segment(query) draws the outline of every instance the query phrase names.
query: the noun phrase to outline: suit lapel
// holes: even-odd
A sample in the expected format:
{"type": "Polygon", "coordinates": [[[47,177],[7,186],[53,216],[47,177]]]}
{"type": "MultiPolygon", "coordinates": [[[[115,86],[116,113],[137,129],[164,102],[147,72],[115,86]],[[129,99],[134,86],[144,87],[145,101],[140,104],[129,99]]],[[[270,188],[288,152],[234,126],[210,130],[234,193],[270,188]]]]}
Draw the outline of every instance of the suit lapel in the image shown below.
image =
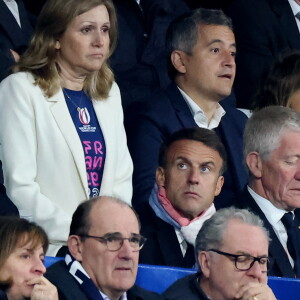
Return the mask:
{"type": "Polygon", "coordinates": [[[178,265],[178,262],[183,262],[183,257],[177,237],[174,228],[170,225],[163,221],[157,217],[156,216],[157,229],[158,227],[157,236],[158,241],[161,251],[162,255],[164,259],[166,265],[178,265]]]}
{"type": "Polygon", "coordinates": [[[23,2],[17,0],[19,11],[20,20],[22,28],[22,33],[23,39],[28,40],[30,39],[32,34],[33,34],[33,29],[31,24],[30,24],[26,9],[25,8],[23,2]]]}
{"type": "Polygon", "coordinates": [[[285,36],[289,43],[291,48],[293,48],[300,49],[300,34],[291,8],[287,0],[268,0],[271,8],[275,13],[275,14],[278,18],[278,20],[280,24],[280,26],[283,30],[285,36]]]}
{"type": "Polygon", "coordinates": [[[0,1],[0,24],[3,29],[12,42],[16,47],[21,44],[24,44],[26,40],[27,42],[27,36],[25,39],[24,37],[22,29],[20,27],[11,12],[3,1],[0,1]]]}
{"type": "Polygon", "coordinates": [[[169,85],[169,86],[166,91],[171,103],[173,106],[176,112],[176,114],[183,128],[192,128],[198,126],[195,122],[191,112],[189,108],[179,90],[174,82],[169,85]]]}
{"type": "Polygon", "coordinates": [[[220,123],[216,131],[220,135],[221,139],[224,144],[227,151],[227,154],[230,158],[232,164],[232,168],[229,169],[232,173],[234,182],[236,182],[238,191],[241,191],[244,187],[248,179],[247,176],[247,172],[245,167],[241,166],[241,158],[240,156],[243,151],[243,146],[242,139],[243,133],[242,131],[237,133],[237,125],[236,127],[233,119],[229,120],[230,116],[229,117],[226,113],[222,118],[220,123]],[[234,142],[240,140],[240,142],[234,142]]]}
{"type": "MultiPolygon", "coordinates": [[[[243,208],[247,207],[253,212],[261,218],[264,223],[265,228],[267,229],[270,235],[271,241],[269,245],[269,252],[270,256],[274,258],[275,260],[274,264],[276,264],[281,273],[283,277],[295,277],[295,275],[286,253],[275,232],[272,226],[268,221],[264,214],[247,190],[247,188],[245,188],[242,195],[239,199],[243,207],[243,208]]],[[[268,275],[273,275],[272,272],[268,275]]]]}
{"type": "Polygon", "coordinates": [[[86,171],[85,160],[82,144],[79,137],[70,114],[67,106],[65,102],[64,97],[62,90],[61,90],[52,97],[47,99],[50,102],[54,102],[50,109],[57,124],[60,130],[68,145],[74,159],[74,161],[78,170],[79,175],[88,199],[89,196],[86,171]]]}

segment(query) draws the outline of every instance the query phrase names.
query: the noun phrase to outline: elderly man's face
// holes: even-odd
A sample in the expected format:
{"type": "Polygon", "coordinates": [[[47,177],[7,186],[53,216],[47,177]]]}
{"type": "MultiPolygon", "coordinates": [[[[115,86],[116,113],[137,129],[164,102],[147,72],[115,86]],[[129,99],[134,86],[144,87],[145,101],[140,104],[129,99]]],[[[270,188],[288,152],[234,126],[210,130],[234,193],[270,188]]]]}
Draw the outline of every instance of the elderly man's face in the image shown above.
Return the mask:
{"type": "Polygon", "coordinates": [[[220,176],[220,172],[223,162],[218,152],[206,146],[200,142],[191,140],[180,140],[173,143],[170,147],[167,154],[167,164],[165,169],[160,167],[157,171],[157,185],[165,187],[167,196],[174,207],[184,216],[191,219],[197,217],[200,213],[208,208],[212,203],[215,197],[220,193],[223,183],[223,176],[220,176]]]}
{"type": "MultiPolygon", "coordinates": [[[[97,287],[111,299],[119,298],[119,295],[131,288],[134,284],[136,277],[138,264],[139,252],[134,252],[130,245],[128,240],[124,240],[122,247],[116,251],[109,251],[104,243],[92,238],[88,238],[83,241],[79,241],[79,250],[75,258],[81,261],[82,265],[97,287]]],[[[104,201],[105,202],[96,203],[92,208],[90,215],[91,228],[87,234],[100,237],[111,233],[118,233],[124,237],[128,238],[135,234],[139,234],[139,225],[136,217],[132,210],[128,207],[115,203],[104,201]]]]}
{"type": "MultiPolygon", "coordinates": [[[[198,257],[201,268],[203,272],[203,276],[200,281],[200,285],[204,291],[211,299],[226,300],[236,299],[235,296],[242,287],[252,283],[267,283],[267,274],[257,262],[247,271],[241,271],[237,269],[233,258],[209,251],[205,251],[200,253],[198,257]]],[[[239,255],[250,255],[255,257],[268,256],[268,241],[266,236],[260,228],[243,223],[239,220],[234,220],[234,219],[229,222],[224,235],[223,245],[218,250],[229,253],[239,255]]]]}
{"type": "Polygon", "coordinates": [[[292,210],[300,207],[300,133],[291,131],[283,134],[281,141],[280,146],[271,153],[271,155],[267,161],[261,161],[260,171],[257,175],[261,182],[261,187],[258,193],[263,197],[272,202],[274,206],[287,210],[292,210]]]}

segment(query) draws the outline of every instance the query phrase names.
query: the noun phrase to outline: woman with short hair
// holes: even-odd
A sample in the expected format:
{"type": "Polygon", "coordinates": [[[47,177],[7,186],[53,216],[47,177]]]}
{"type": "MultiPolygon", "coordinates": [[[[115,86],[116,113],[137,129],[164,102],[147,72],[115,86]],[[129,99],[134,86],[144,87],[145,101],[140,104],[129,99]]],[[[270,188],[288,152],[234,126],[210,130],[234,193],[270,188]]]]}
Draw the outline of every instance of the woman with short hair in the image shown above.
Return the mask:
{"type": "Polygon", "coordinates": [[[16,217],[0,217],[0,238],[1,242],[0,253],[0,300],[21,300],[25,299],[46,300],[58,300],[57,288],[49,282],[43,275],[46,269],[43,263],[45,253],[49,243],[45,231],[39,226],[24,219],[20,219],[16,217]]]}

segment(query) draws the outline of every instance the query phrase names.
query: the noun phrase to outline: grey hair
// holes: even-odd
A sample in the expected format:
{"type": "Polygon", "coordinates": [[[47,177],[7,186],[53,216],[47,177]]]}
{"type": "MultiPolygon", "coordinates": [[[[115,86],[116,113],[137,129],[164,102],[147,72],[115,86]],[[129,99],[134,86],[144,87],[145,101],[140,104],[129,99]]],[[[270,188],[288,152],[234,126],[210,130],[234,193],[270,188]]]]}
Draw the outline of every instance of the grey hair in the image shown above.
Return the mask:
{"type": "Polygon", "coordinates": [[[300,113],[297,112],[289,108],[281,106],[268,106],[256,112],[254,112],[248,121],[244,133],[244,159],[246,159],[247,155],[252,152],[257,152],[262,160],[267,161],[274,150],[279,147],[282,136],[288,131],[300,132],[300,113]]]}
{"type": "Polygon", "coordinates": [[[267,240],[270,241],[269,233],[265,227],[264,228],[263,222],[260,218],[248,210],[246,209],[239,209],[232,207],[219,209],[212,217],[204,222],[196,238],[195,249],[196,254],[202,251],[206,251],[210,249],[219,249],[223,245],[224,235],[228,225],[229,221],[234,220],[232,219],[239,220],[243,223],[254,226],[260,228],[265,235],[267,240]]]}

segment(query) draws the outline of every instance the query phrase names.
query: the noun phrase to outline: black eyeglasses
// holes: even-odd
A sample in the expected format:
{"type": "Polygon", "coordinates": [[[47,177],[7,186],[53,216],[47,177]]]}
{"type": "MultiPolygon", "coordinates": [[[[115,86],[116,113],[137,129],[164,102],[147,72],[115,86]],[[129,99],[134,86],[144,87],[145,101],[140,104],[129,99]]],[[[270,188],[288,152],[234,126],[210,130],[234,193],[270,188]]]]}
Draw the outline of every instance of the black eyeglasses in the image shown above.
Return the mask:
{"type": "Polygon", "coordinates": [[[235,266],[238,270],[243,271],[248,271],[253,266],[256,261],[258,262],[261,268],[262,272],[267,272],[270,268],[273,262],[273,261],[270,257],[264,256],[256,257],[249,255],[240,255],[232,254],[221,251],[214,249],[210,249],[207,251],[211,251],[228,257],[232,257],[234,260],[235,266]]]}
{"type": "Polygon", "coordinates": [[[146,238],[141,235],[137,234],[133,234],[131,237],[127,238],[122,237],[119,233],[109,233],[101,237],[84,234],[78,235],[81,237],[87,238],[91,238],[95,239],[101,243],[105,243],[108,250],[111,251],[118,251],[122,246],[124,242],[124,240],[128,240],[130,245],[135,253],[136,252],[140,250],[141,250],[144,245],[146,241],[146,238]]]}

